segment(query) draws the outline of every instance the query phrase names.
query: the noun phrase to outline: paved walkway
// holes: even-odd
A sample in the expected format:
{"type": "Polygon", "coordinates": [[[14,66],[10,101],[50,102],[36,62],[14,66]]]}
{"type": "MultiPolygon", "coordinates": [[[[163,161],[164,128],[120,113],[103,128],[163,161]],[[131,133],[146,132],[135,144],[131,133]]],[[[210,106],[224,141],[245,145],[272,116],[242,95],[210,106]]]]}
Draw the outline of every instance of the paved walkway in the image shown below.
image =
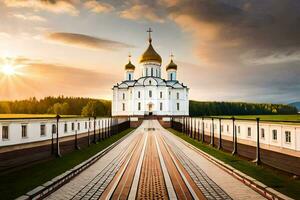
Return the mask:
{"type": "Polygon", "coordinates": [[[178,138],[160,126],[157,120],[145,120],[142,125],[138,128],[128,137],[90,167],[46,198],[49,199],[150,199],[265,199],[253,190],[234,178],[187,146],[178,138]]]}

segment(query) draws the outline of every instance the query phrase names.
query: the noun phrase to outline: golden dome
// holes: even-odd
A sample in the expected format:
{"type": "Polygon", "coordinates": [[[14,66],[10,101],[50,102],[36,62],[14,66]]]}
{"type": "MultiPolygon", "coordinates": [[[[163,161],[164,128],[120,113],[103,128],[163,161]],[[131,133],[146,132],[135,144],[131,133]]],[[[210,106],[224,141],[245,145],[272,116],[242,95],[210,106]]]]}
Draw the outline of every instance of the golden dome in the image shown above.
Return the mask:
{"type": "Polygon", "coordinates": [[[140,59],[140,63],[150,61],[159,62],[161,65],[162,60],[161,56],[155,51],[151,43],[152,42],[150,42],[149,46],[145,52],[143,54],[140,59]]]}
{"type": "Polygon", "coordinates": [[[149,34],[149,45],[147,49],[143,54],[140,59],[140,63],[144,62],[151,61],[157,62],[161,64],[162,60],[161,56],[155,51],[152,45],[152,41],[151,34],[152,31],[150,27],[148,31],[147,31],[149,34]]]}
{"type": "Polygon", "coordinates": [[[170,63],[166,66],[166,70],[171,70],[169,69],[177,70],[177,66],[173,61],[173,59],[171,59],[170,63]]]}
{"type": "Polygon", "coordinates": [[[135,66],[132,64],[130,60],[129,59],[129,63],[125,65],[125,70],[135,70],[135,66]]]}

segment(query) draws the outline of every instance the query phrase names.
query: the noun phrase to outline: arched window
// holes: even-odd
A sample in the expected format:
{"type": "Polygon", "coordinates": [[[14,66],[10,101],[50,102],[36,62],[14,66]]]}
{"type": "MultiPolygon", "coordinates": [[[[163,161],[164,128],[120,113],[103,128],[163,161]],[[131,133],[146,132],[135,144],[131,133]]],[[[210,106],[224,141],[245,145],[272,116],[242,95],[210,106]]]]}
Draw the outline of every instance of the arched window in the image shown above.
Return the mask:
{"type": "Polygon", "coordinates": [[[160,106],[160,111],[164,110],[163,109],[163,103],[161,101],[160,106]]]}
{"type": "Polygon", "coordinates": [[[171,73],[170,76],[170,80],[173,80],[173,73],[171,73]]]}
{"type": "Polygon", "coordinates": [[[52,124],[52,134],[56,134],[56,125],[54,124],[52,124]]]}
{"type": "Polygon", "coordinates": [[[138,91],[138,98],[140,98],[140,91],[138,91]]]}
{"type": "Polygon", "coordinates": [[[131,80],[131,74],[129,74],[129,80],[131,80]]]}
{"type": "Polygon", "coordinates": [[[152,91],[150,89],[149,94],[150,99],[152,96],[152,91]]]}
{"type": "Polygon", "coordinates": [[[125,100],[125,93],[123,93],[123,100],[125,100]]]}
{"type": "Polygon", "coordinates": [[[177,99],[179,99],[179,92],[177,92],[177,99]]]}
{"type": "Polygon", "coordinates": [[[141,108],[141,103],[139,101],[138,105],[138,109],[140,112],[141,108]]]}
{"type": "Polygon", "coordinates": [[[151,76],[153,76],[153,68],[151,68],[151,76]]]}
{"type": "Polygon", "coordinates": [[[153,84],[152,83],[151,79],[150,81],[149,79],[149,85],[153,84]]]}

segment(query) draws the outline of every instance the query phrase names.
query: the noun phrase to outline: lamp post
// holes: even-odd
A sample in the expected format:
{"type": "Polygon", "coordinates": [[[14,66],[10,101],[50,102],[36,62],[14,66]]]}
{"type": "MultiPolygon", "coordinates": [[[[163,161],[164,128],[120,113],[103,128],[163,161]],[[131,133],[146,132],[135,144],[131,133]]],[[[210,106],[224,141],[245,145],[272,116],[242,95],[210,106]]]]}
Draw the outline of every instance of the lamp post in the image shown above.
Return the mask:
{"type": "Polygon", "coordinates": [[[256,154],[256,158],[255,162],[258,166],[261,162],[260,155],[260,140],[259,142],[260,136],[260,130],[259,126],[260,118],[256,118],[257,124],[257,141],[256,154]]]}
{"type": "Polygon", "coordinates": [[[236,118],[232,117],[233,127],[233,148],[232,155],[236,155],[237,151],[237,140],[236,136],[235,123],[235,119],[236,118]]]}
{"type": "Polygon", "coordinates": [[[75,121],[77,125],[77,129],[75,131],[75,149],[78,150],[80,149],[78,145],[78,136],[77,138],[78,134],[77,136],[78,130],[78,125],[77,120],[75,121]]]}
{"type": "Polygon", "coordinates": [[[221,136],[222,132],[222,127],[221,122],[221,118],[219,118],[219,142],[218,149],[222,149],[222,134],[221,136]]]}
{"type": "Polygon", "coordinates": [[[56,148],[57,152],[56,150],[56,155],[57,157],[61,157],[59,145],[59,126],[58,128],[59,123],[60,115],[56,115],[56,135],[57,133],[56,142],[56,148]]]}
{"type": "Polygon", "coordinates": [[[88,146],[90,146],[90,127],[91,129],[90,122],[90,116],[89,118],[88,131],[88,146]]]}
{"type": "Polygon", "coordinates": [[[212,118],[212,127],[211,131],[212,129],[211,136],[211,144],[214,148],[214,118],[212,118]]]}
{"type": "Polygon", "coordinates": [[[204,117],[202,117],[202,143],[206,142],[204,141],[204,137],[205,133],[203,132],[205,132],[204,127],[204,117]]]}
{"type": "Polygon", "coordinates": [[[95,145],[96,143],[96,116],[94,116],[94,138],[93,141],[95,145]]]}

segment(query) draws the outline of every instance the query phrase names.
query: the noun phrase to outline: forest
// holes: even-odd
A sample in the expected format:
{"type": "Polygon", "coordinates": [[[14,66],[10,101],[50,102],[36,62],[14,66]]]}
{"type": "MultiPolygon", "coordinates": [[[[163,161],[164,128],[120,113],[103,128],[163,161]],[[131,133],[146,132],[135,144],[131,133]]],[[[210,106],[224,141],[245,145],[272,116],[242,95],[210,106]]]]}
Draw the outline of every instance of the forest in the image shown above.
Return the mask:
{"type": "MultiPolygon", "coordinates": [[[[4,101],[0,101],[0,114],[54,114],[71,115],[94,116],[111,116],[111,101],[107,100],[78,97],[69,97],[59,96],[57,97],[48,97],[38,100],[34,97],[26,100],[4,101]]],[[[189,106],[190,116],[201,116],[224,115],[253,115],[286,114],[297,114],[297,110],[295,106],[280,104],[255,103],[233,102],[209,102],[195,101],[191,100],[189,106]]]]}
{"type": "Polygon", "coordinates": [[[189,107],[190,115],[194,117],[197,116],[204,116],[227,115],[274,115],[297,114],[297,108],[293,106],[289,105],[281,104],[256,103],[234,102],[210,102],[194,101],[190,101],[189,107]]]}

